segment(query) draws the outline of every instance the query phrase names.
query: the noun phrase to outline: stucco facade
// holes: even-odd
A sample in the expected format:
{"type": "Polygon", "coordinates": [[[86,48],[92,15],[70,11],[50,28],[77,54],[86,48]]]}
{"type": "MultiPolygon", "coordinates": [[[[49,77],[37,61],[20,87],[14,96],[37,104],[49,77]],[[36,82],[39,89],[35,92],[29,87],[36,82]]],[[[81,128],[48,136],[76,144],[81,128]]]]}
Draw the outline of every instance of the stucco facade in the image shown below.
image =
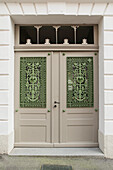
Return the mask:
{"type": "Polygon", "coordinates": [[[0,153],[9,153],[13,149],[14,145],[14,60],[15,28],[15,24],[46,24],[50,23],[54,24],[59,23],[70,24],[98,24],[99,54],[99,125],[98,134],[99,146],[102,151],[105,155],[105,157],[113,158],[113,2],[91,2],[93,3],[85,2],[72,2],[68,1],[64,2],[48,2],[50,1],[42,2],[15,2],[17,3],[2,1],[0,4],[0,153]]]}

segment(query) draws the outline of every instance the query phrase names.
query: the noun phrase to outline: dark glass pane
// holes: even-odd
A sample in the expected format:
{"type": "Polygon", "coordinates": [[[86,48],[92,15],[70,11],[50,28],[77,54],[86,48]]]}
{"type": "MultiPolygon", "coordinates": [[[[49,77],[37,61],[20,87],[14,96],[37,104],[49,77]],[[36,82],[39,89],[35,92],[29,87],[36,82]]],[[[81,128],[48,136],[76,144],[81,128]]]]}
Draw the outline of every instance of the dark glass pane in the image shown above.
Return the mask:
{"type": "Polygon", "coordinates": [[[31,39],[31,43],[33,44],[37,44],[37,29],[33,26],[20,26],[20,44],[26,44],[26,40],[29,39],[31,39]]]}
{"type": "Polygon", "coordinates": [[[42,26],[39,31],[39,42],[40,44],[44,44],[45,43],[45,39],[50,39],[50,44],[56,44],[56,31],[54,27],[50,26],[42,26]]]}
{"type": "Polygon", "coordinates": [[[90,44],[94,44],[94,27],[92,26],[79,26],[76,31],[76,43],[78,44],[82,44],[82,41],[84,38],[87,39],[87,43],[90,44]]]}
{"type": "Polygon", "coordinates": [[[64,43],[64,39],[68,39],[69,44],[74,44],[75,43],[74,40],[74,29],[70,26],[61,26],[58,30],[58,44],[63,44],[64,43]]]}

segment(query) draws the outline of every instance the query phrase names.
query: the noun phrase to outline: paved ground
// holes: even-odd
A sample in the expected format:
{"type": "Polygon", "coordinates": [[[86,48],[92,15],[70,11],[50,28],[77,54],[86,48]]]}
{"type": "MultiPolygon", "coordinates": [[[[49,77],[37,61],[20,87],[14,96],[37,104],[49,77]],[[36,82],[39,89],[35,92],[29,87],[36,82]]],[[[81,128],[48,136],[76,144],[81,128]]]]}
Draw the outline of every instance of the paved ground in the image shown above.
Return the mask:
{"type": "Polygon", "coordinates": [[[26,157],[28,156],[24,157],[21,156],[19,157],[3,155],[1,156],[0,157],[0,170],[40,170],[41,165],[44,164],[48,164],[65,165],[71,165],[73,168],[73,170],[113,170],[113,160],[109,159],[102,158],[96,157],[26,157]]]}

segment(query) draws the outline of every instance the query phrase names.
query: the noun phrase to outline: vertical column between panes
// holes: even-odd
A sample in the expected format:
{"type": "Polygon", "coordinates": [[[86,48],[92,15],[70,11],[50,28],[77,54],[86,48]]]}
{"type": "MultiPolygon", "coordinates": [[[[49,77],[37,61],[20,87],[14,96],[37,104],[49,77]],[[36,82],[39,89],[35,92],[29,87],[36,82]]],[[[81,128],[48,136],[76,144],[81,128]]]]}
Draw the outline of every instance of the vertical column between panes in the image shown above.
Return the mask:
{"type": "Polygon", "coordinates": [[[43,26],[34,26],[37,30],[37,44],[39,44],[39,29],[43,26]]]}

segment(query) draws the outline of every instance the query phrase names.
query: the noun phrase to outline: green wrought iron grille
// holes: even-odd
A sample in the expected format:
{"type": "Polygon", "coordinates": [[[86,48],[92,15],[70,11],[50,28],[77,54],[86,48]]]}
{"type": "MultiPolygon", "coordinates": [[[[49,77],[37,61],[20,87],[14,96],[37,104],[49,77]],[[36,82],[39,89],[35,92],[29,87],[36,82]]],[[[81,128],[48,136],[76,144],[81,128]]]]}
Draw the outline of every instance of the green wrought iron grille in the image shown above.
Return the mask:
{"type": "Polygon", "coordinates": [[[93,107],[94,103],[93,85],[93,57],[67,57],[67,108],[82,107],[93,107]]]}
{"type": "Polygon", "coordinates": [[[21,57],[20,60],[20,107],[27,107],[31,108],[35,107],[40,108],[45,108],[46,106],[46,57],[21,57]]]}

